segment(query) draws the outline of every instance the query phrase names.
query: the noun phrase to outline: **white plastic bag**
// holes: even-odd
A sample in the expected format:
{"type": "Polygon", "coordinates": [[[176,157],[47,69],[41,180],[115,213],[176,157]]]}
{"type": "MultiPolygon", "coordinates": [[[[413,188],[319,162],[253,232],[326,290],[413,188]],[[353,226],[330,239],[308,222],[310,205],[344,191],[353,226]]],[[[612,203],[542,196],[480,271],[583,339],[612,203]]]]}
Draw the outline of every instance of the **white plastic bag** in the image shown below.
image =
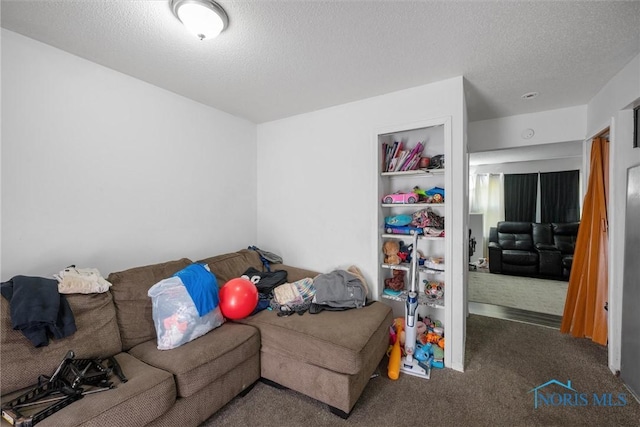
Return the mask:
{"type": "Polygon", "coordinates": [[[152,299],[152,313],[157,335],[157,349],[166,350],[175,348],[201,336],[224,323],[224,319],[219,306],[205,315],[200,317],[191,297],[179,277],[170,277],[155,284],[149,289],[148,294],[152,299]]]}

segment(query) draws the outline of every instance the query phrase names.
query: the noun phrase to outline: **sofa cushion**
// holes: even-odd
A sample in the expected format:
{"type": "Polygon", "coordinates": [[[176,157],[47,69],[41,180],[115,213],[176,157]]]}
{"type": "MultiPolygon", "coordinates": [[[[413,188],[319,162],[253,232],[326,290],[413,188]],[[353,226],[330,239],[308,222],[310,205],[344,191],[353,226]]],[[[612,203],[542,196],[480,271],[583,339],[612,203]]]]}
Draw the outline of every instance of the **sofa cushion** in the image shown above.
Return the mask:
{"type": "Polygon", "coordinates": [[[309,314],[280,317],[273,311],[264,310],[239,322],[257,327],[260,331],[263,351],[278,354],[337,372],[352,375],[360,372],[367,360],[368,344],[378,341],[381,333],[386,337],[393,320],[391,309],[386,304],[375,302],[363,308],[340,311],[323,311],[317,314],[309,314]]]}
{"type": "MultiPolygon", "coordinates": [[[[80,426],[141,426],[147,424],[170,409],[175,402],[176,394],[173,378],[171,374],[143,363],[127,353],[120,353],[115,356],[128,380],[122,384],[114,374],[110,379],[117,387],[106,391],[87,395],[38,423],[38,427],[80,426]]],[[[5,398],[14,399],[20,393],[15,393],[5,398]]]]}
{"type": "Polygon", "coordinates": [[[550,223],[532,223],[532,233],[533,241],[536,246],[541,245],[548,245],[553,244],[553,237],[552,228],[550,223]]]}
{"type": "Polygon", "coordinates": [[[570,223],[552,223],[552,225],[554,236],[554,242],[557,248],[564,254],[573,254],[575,249],[575,245],[577,238],[579,222],[574,222],[570,223]]]}
{"type": "Polygon", "coordinates": [[[516,250],[529,251],[533,249],[533,243],[531,234],[515,234],[498,232],[499,243],[502,249],[512,250],[516,250]]]}
{"type": "Polygon", "coordinates": [[[497,225],[497,229],[498,233],[517,234],[531,234],[532,232],[531,222],[506,221],[500,221],[497,225]]]}
{"type": "Polygon", "coordinates": [[[10,317],[10,306],[6,299],[0,297],[1,302],[0,313],[1,317],[0,326],[0,356],[2,363],[1,393],[3,394],[32,385],[36,382],[39,375],[51,375],[69,350],[73,350],[78,358],[104,358],[120,353],[122,346],[111,292],[97,294],[68,294],[66,298],[74,315],[77,331],[71,336],[57,340],[50,340],[48,346],[35,348],[27,338],[19,331],[12,329],[10,317]]]}
{"type": "Polygon", "coordinates": [[[502,250],[502,260],[504,264],[521,265],[521,266],[530,265],[536,265],[538,262],[538,255],[536,252],[515,250],[502,250]]]}
{"type": "Polygon", "coordinates": [[[117,319],[122,341],[122,349],[126,351],[136,345],[156,338],[156,332],[152,316],[152,303],[147,294],[149,288],[158,282],[171,276],[178,271],[193,263],[188,259],[183,259],[129,269],[124,271],[109,274],[107,281],[112,283],[111,291],[113,295],[116,309],[117,319]]]}
{"type": "Polygon", "coordinates": [[[261,271],[264,269],[257,252],[252,250],[244,249],[237,252],[229,253],[207,258],[197,262],[207,264],[212,273],[216,276],[218,282],[218,286],[221,287],[228,281],[234,278],[240,277],[249,267],[253,267],[261,271]]]}
{"type": "Polygon", "coordinates": [[[252,356],[258,353],[260,349],[260,337],[258,332],[255,328],[240,324],[226,323],[225,324],[190,342],[174,349],[168,350],[158,350],[155,340],[145,342],[134,347],[130,350],[130,354],[150,365],[171,372],[175,377],[178,397],[188,397],[200,390],[252,356]]]}

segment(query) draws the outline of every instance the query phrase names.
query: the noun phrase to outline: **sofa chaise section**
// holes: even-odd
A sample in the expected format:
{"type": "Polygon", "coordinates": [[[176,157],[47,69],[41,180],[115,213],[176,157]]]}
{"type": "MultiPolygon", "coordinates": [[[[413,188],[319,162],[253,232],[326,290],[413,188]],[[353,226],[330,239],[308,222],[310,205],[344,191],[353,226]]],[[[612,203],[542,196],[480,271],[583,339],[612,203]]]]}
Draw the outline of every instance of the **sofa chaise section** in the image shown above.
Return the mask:
{"type": "MultiPolygon", "coordinates": [[[[374,302],[364,308],[341,311],[323,311],[319,313],[279,317],[275,311],[265,310],[236,322],[253,326],[260,331],[261,343],[260,357],[261,363],[261,378],[299,392],[329,405],[331,411],[344,418],[348,416],[386,352],[389,341],[389,328],[393,321],[392,311],[389,306],[379,302],[374,302]]],[[[262,270],[262,264],[256,251],[242,250],[235,253],[198,261],[207,263],[216,276],[227,280],[240,275],[250,266],[262,270]]],[[[317,276],[317,272],[280,264],[271,265],[271,270],[287,270],[289,282],[317,276]]]]}

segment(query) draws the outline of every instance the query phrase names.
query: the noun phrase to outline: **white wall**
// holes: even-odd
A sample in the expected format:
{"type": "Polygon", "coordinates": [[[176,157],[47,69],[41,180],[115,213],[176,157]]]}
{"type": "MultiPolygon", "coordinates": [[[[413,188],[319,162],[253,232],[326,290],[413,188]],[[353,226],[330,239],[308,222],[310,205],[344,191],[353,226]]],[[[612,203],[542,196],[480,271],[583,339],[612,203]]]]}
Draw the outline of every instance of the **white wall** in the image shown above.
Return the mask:
{"type": "MultiPolygon", "coordinates": [[[[376,185],[378,174],[376,129],[445,116],[452,116],[453,157],[445,162],[455,175],[455,190],[448,193],[447,204],[464,207],[466,171],[461,170],[467,158],[464,143],[462,77],[393,93],[258,125],[258,245],[282,254],[286,263],[324,272],[351,264],[358,265],[373,284],[378,282],[377,229],[376,218],[378,199],[376,185]]],[[[454,211],[456,225],[452,241],[457,243],[455,259],[450,260],[456,284],[449,287],[458,324],[451,324],[448,342],[453,350],[455,368],[462,369],[464,358],[464,316],[461,311],[466,307],[462,285],[465,273],[463,219],[467,213],[460,209],[454,211]]]]}
{"type": "Polygon", "coordinates": [[[492,164],[487,164],[470,166],[470,174],[493,173],[515,174],[520,173],[552,172],[572,170],[581,170],[582,166],[582,156],[578,157],[571,157],[556,159],[525,161],[504,163],[492,164]]]}
{"type": "Polygon", "coordinates": [[[640,163],[640,148],[632,148],[633,132],[633,119],[632,106],[640,104],[640,54],[620,71],[592,98],[587,107],[587,125],[589,138],[594,136],[606,127],[610,127],[610,166],[609,173],[610,189],[608,210],[609,232],[609,366],[614,373],[620,369],[623,274],[624,270],[625,217],[627,169],[640,163]]]}
{"type": "Polygon", "coordinates": [[[256,242],[256,125],[9,31],[2,30],[2,281],[18,274],[49,276],[70,264],[99,268],[103,274],[131,267],[183,257],[193,260],[245,247],[256,242]]]}
{"type": "Polygon", "coordinates": [[[615,116],[619,110],[628,107],[633,101],[638,99],[640,92],[640,55],[637,55],[604,86],[589,102],[587,108],[587,131],[586,136],[591,137],[610,125],[611,118],[615,116]]]}
{"type": "Polygon", "coordinates": [[[498,149],[581,140],[585,138],[586,126],[586,105],[559,109],[473,122],[469,123],[468,147],[469,153],[498,149]],[[522,132],[526,129],[533,129],[535,133],[531,139],[523,139],[522,132]]]}

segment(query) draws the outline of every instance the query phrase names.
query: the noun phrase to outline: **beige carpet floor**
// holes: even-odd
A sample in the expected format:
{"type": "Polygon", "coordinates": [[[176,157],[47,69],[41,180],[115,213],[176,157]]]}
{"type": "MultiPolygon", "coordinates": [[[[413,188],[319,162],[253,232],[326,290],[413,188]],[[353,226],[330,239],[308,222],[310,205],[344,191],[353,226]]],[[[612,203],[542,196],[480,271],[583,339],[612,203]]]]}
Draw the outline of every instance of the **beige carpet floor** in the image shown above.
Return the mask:
{"type": "Polygon", "coordinates": [[[548,280],[473,271],[469,271],[468,282],[468,297],[469,301],[484,303],[555,315],[562,316],[567,292],[568,282],[552,280],[548,280]]]}

